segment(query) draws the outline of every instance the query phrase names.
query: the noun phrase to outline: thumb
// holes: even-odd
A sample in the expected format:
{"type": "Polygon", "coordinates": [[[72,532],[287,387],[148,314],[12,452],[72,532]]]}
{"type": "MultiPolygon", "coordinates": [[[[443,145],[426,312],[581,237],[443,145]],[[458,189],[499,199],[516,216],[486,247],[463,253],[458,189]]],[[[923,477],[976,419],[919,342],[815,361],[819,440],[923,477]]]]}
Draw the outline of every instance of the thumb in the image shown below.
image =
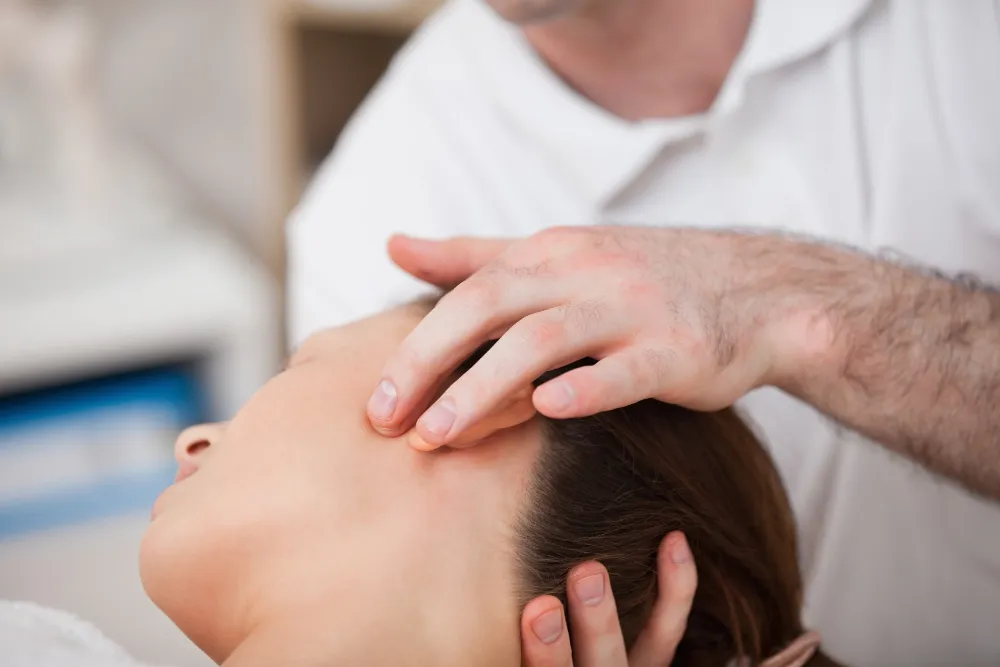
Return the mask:
{"type": "Polygon", "coordinates": [[[508,240],[459,237],[441,241],[419,239],[396,234],[389,240],[388,249],[390,257],[400,268],[417,278],[441,288],[447,289],[457,285],[487,264],[504,251],[514,241],[508,240]]]}

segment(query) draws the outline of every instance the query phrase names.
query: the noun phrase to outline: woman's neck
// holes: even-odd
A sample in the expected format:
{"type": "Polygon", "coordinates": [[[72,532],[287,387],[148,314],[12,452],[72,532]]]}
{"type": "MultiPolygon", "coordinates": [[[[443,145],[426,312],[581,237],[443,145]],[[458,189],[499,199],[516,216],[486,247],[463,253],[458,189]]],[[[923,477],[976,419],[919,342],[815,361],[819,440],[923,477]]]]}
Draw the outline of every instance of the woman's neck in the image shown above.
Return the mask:
{"type": "Polygon", "coordinates": [[[370,633],[349,622],[334,622],[330,619],[304,619],[293,625],[265,627],[247,637],[224,663],[222,667],[271,667],[275,665],[286,667],[331,667],[343,665],[371,665],[375,667],[405,664],[415,664],[413,659],[427,656],[427,665],[436,664],[426,653],[426,647],[415,647],[412,642],[396,637],[388,637],[383,633],[370,633]]]}
{"type": "Polygon", "coordinates": [[[426,665],[430,667],[466,667],[470,665],[489,667],[519,667],[520,652],[516,626],[504,629],[488,622],[462,628],[439,616],[409,613],[390,602],[377,613],[366,614],[361,605],[341,607],[341,611],[326,610],[300,613],[295,619],[285,615],[281,622],[263,623],[257,626],[223,663],[223,667],[333,667],[343,665],[364,665],[374,667],[406,665],[426,665]]]}

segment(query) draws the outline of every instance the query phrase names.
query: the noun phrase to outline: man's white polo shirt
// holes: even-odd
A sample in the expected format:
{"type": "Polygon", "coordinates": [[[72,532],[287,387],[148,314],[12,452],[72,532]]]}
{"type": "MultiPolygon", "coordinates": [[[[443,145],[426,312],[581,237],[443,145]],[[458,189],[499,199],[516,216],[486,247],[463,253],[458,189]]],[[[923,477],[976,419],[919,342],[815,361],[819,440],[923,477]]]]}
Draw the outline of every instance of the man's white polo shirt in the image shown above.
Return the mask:
{"type": "MultiPolygon", "coordinates": [[[[477,0],[454,0],[418,32],[349,127],[290,223],[290,331],[295,343],[315,330],[370,314],[422,292],[420,286],[390,265],[383,244],[395,230],[430,237],[527,235],[551,225],[606,223],[634,225],[752,226],[794,231],[874,250],[891,249],[948,272],[971,271],[1000,284],[1000,4],[995,0],[759,0],[747,43],[712,110],[698,117],[632,123],[616,118],[573,92],[538,59],[519,31],[499,20],[477,0]]],[[[800,525],[807,623],[824,633],[826,647],[839,659],[858,665],[1000,665],[1000,505],[982,501],[839,428],[809,408],[771,389],[745,398],[743,406],[765,435],[782,472],[800,525]]]]}

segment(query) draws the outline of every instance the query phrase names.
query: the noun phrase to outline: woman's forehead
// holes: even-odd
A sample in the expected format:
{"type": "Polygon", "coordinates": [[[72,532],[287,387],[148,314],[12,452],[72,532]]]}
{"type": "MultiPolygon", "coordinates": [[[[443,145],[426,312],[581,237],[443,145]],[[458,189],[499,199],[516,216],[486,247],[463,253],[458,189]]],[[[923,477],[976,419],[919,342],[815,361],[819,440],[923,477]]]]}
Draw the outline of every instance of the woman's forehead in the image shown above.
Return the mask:
{"type": "Polygon", "coordinates": [[[429,311],[430,306],[422,302],[416,302],[388,310],[370,317],[340,326],[322,330],[311,335],[289,356],[289,366],[317,357],[337,353],[347,348],[375,352],[385,348],[385,353],[389,353],[391,347],[399,344],[410,333],[429,311]]]}

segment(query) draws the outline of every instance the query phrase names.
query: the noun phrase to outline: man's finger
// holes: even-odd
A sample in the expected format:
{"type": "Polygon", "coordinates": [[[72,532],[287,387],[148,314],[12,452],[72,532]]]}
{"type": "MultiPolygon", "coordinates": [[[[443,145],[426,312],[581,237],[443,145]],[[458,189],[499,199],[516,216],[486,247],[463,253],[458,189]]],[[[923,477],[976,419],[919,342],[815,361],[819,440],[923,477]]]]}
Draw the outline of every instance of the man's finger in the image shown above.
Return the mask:
{"type": "MultiPolygon", "coordinates": [[[[550,308],[560,297],[557,284],[537,277],[506,274],[476,275],[444,297],[437,305],[414,329],[388,359],[383,369],[383,378],[368,404],[368,415],[374,428],[385,435],[398,435],[408,430],[418,416],[415,412],[446,376],[488,339],[490,333],[514,323],[529,314],[550,308]]],[[[421,436],[430,443],[445,444],[471,423],[449,397],[445,395],[424,415],[421,436]]]]}
{"type": "Polygon", "coordinates": [[[667,536],[661,544],[658,556],[658,597],[649,621],[634,645],[629,658],[629,667],[660,667],[670,664],[674,658],[677,647],[683,637],[697,587],[697,570],[685,537],[678,531],[667,536]]]}
{"type": "Polygon", "coordinates": [[[522,660],[524,667],[573,667],[573,657],[563,609],[559,600],[551,596],[543,596],[531,601],[525,608],[521,619],[522,660]]]}
{"type": "MultiPolygon", "coordinates": [[[[592,304],[570,304],[530,315],[514,324],[480,360],[448,389],[442,398],[450,400],[464,425],[473,425],[496,409],[514,392],[530,386],[533,381],[545,372],[585,356],[593,350],[602,346],[616,335],[615,322],[599,317],[599,306],[592,304]]],[[[426,422],[422,419],[417,422],[417,430],[427,442],[452,445],[460,434],[457,430],[449,436],[428,431],[426,422]]]]}
{"type": "Polygon", "coordinates": [[[459,238],[438,241],[419,239],[396,234],[389,240],[388,251],[391,258],[400,268],[419,279],[444,289],[451,289],[485,266],[508,248],[512,241],[495,239],[459,238]]]}
{"type": "Polygon", "coordinates": [[[629,667],[627,654],[607,571],[603,566],[594,561],[574,568],[569,575],[567,593],[571,626],[573,631],[573,648],[574,660],[577,667],[629,667]]]}
{"type": "Polygon", "coordinates": [[[596,365],[578,368],[546,383],[537,389],[533,398],[535,406],[539,412],[549,417],[561,419],[583,417],[633,404],[650,396],[655,389],[662,384],[666,375],[674,370],[669,360],[635,348],[630,348],[601,359],[596,365]]]}

